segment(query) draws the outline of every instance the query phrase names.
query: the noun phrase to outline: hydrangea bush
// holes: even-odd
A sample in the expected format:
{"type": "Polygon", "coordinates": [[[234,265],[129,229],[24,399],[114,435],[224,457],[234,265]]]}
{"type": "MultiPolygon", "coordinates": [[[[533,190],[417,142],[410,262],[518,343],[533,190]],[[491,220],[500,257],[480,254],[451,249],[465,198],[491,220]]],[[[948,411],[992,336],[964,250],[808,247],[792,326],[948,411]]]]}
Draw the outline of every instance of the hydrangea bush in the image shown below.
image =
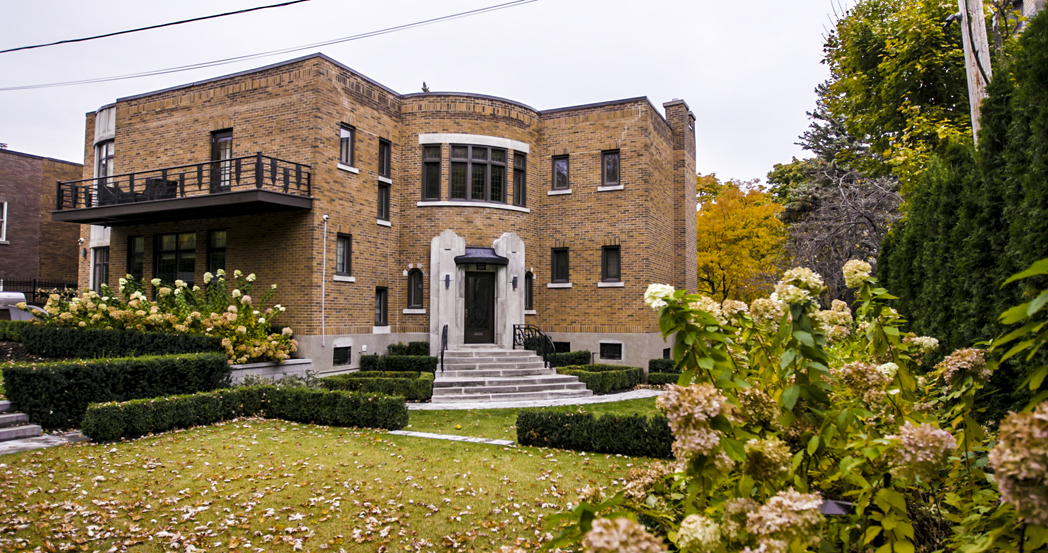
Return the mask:
{"type": "Polygon", "coordinates": [[[1010,416],[996,436],[973,419],[981,392],[996,364],[987,360],[989,351],[971,348],[957,351],[923,375],[923,360],[938,347],[937,339],[905,333],[905,322],[889,304],[896,299],[876,283],[868,263],[853,260],[844,266],[844,278],[858,298],[852,307],[836,300],[825,310],[816,301],[825,288],[821,276],[803,267],[787,271],[771,296],[747,305],[684,293],[666,285],[651,285],[644,301],[658,312],[662,334],[673,340],[673,357],[683,369],[679,382],[668,386],[657,402],[675,435],[674,463],[655,463],[629,471],[620,489],[586,490],[577,507],[554,523],[570,522],[549,548],[580,542],[587,551],[643,551],[734,552],[867,551],[871,553],[1030,551],[1046,546],[1048,533],[1048,402],[1032,412],[1010,416]],[[633,549],[609,549],[628,537],[639,545],[633,549]]]}
{"type": "MultiPolygon", "coordinates": [[[[204,273],[206,289],[198,286],[189,287],[183,280],[176,280],[173,286],[164,285],[158,278],[150,281],[156,291],[155,300],[150,300],[145,293],[145,281],[137,281],[129,275],[119,280],[120,296],[102,284],[100,294],[89,290],[67,301],[56,294],[51,295],[41,313],[37,312],[39,323],[49,326],[94,329],[116,329],[185,334],[200,334],[220,337],[230,364],[263,361],[283,362],[298,348],[292,330],[286,327],[279,333],[271,332],[273,320],[286,309],[279,304],[267,307],[276,290],[275,283],[259,297],[253,298],[255,274],[244,275],[238,270],[233,272],[231,281],[227,281],[223,269],[214,274],[204,273]]],[[[27,309],[26,304],[18,304],[19,309],[27,309]]]]}

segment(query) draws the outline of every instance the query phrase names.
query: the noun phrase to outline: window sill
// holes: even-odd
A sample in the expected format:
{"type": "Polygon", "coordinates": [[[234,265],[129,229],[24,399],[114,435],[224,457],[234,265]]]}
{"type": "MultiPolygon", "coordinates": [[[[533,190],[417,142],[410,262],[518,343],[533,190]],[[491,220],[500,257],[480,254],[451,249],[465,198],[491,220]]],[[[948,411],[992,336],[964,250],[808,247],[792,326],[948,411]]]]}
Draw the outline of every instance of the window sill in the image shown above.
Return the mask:
{"type": "Polygon", "coordinates": [[[376,223],[381,226],[390,227],[392,226],[390,221],[378,219],[377,218],[376,223]]]}
{"type": "Polygon", "coordinates": [[[547,196],[565,195],[572,194],[572,189],[568,189],[556,190],[551,190],[547,191],[547,196]]]}
{"type": "Polygon", "coordinates": [[[624,282],[618,281],[620,282],[602,282],[604,281],[596,283],[598,287],[605,288],[624,287],[624,282]]]}
{"type": "Polygon", "coordinates": [[[537,311],[535,310],[525,310],[525,315],[537,315],[537,311]]]}
{"type": "Polygon", "coordinates": [[[619,190],[623,190],[624,189],[624,185],[619,184],[621,185],[607,186],[602,186],[598,187],[597,191],[599,192],[619,190]]]}
{"type": "Polygon", "coordinates": [[[334,281],[339,282],[351,282],[351,283],[356,281],[355,277],[347,275],[342,275],[336,274],[333,278],[334,281]]]}
{"type": "Polygon", "coordinates": [[[0,240],[0,245],[9,245],[10,243],[9,241],[5,240],[0,240]]]}
{"type": "Polygon", "coordinates": [[[499,203],[472,201],[459,200],[457,201],[420,201],[416,203],[417,207],[470,207],[500,209],[525,213],[530,213],[530,209],[528,208],[499,203]]]}
{"type": "Polygon", "coordinates": [[[422,315],[426,314],[426,310],[424,309],[404,309],[402,314],[415,315],[422,315]]]}
{"type": "Polygon", "coordinates": [[[374,326],[373,329],[373,334],[389,334],[390,332],[390,326],[386,325],[387,326],[374,326]]]}
{"type": "Polygon", "coordinates": [[[558,288],[572,288],[572,283],[568,282],[566,283],[549,283],[547,284],[547,288],[553,289],[558,288]]]}
{"type": "Polygon", "coordinates": [[[388,184],[392,184],[393,180],[391,178],[387,177],[379,176],[377,181],[382,182],[388,184]]]}
{"type": "Polygon", "coordinates": [[[359,174],[359,169],[341,163],[337,163],[337,168],[344,171],[355,174],[359,174]]]}

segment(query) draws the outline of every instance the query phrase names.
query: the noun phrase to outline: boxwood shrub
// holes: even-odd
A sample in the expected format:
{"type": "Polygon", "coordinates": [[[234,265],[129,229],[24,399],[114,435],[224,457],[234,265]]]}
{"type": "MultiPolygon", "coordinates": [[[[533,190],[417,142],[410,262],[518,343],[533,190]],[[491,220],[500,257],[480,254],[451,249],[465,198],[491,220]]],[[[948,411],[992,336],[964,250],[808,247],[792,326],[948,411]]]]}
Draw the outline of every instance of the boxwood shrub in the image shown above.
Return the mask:
{"type": "Polygon", "coordinates": [[[681,374],[669,373],[657,373],[649,372],[647,377],[649,385],[653,385],[676,384],[679,380],[681,374]]]}
{"type": "Polygon", "coordinates": [[[30,325],[22,329],[21,338],[26,354],[52,358],[93,358],[194,353],[223,351],[220,338],[200,335],[186,335],[120,330],[59,328],[30,325]]]}
{"type": "Polygon", "coordinates": [[[333,390],[311,390],[303,388],[280,388],[271,386],[229,388],[202,393],[118,402],[91,404],[83,420],[82,432],[96,441],[108,441],[200,425],[204,425],[241,416],[259,415],[288,421],[346,427],[365,427],[395,430],[403,428],[408,422],[408,413],[404,398],[333,390]]]}
{"type": "Polygon", "coordinates": [[[360,371],[406,372],[427,372],[432,373],[436,372],[439,361],[439,357],[388,355],[384,356],[374,355],[361,355],[360,360],[360,371]]]}
{"type": "Polygon", "coordinates": [[[163,356],[150,356],[79,361],[60,361],[44,363],[19,363],[6,366],[2,369],[6,395],[18,409],[27,414],[30,420],[46,428],[72,428],[80,425],[89,404],[112,401],[119,401],[207,391],[228,386],[230,381],[230,369],[225,354],[206,353],[163,356]]]}
{"type": "Polygon", "coordinates": [[[605,415],[598,418],[589,413],[566,413],[524,410],[519,413],[516,421],[517,441],[520,445],[546,447],[598,453],[619,454],[636,457],[671,458],[674,438],[665,417],[657,416],[647,417],[639,415],[627,416],[605,415]]]}
{"type": "Polygon", "coordinates": [[[648,369],[649,375],[652,373],[679,374],[681,372],[673,359],[663,359],[653,359],[649,360],[649,365],[648,369]]]}
{"type": "Polygon", "coordinates": [[[434,377],[433,373],[362,371],[360,372],[338,375],[321,379],[321,383],[326,389],[380,393],[388,395],[401,396],[410,401],[427,401],[432,397],[434,377]]]}
{"type": "Polygon", "coordinates": [[[584,350],[572,352],[552,354],[552,363],[553,367],[561,367],[575,365],[584,365],[590,363],[592,359],[591,352],[584,350]]]}
{"type": "Polygon", "coordinates": [[[406,345],[402,343],[392,344],[387,347],[388,354],[392,356],[429,356],[429,341],[416,341],[410,342],[406,345]]]}
{"type": "Polygon", "coordinates": [[[556,369],[558,374],[577,376],[581,382],[585,383],[588,388],[596,394],[604,394],[616,391],[627,390],[643,382],[644,373],[642,368],[602,364],[579,365],[560,367],[556,369]]]}
{"type": "Polygon", "coordinates": [[[0,341],[21,342],[21,330],[29,324],[29,321],[0,320],[0,341]]]}

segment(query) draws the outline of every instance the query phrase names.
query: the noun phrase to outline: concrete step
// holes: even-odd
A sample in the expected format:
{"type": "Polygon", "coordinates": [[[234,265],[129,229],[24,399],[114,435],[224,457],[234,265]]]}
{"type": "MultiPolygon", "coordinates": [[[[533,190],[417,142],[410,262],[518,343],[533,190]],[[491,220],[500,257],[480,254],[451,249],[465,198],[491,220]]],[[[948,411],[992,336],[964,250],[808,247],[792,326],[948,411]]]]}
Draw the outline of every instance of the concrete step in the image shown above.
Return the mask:
{"type": "Polygon", "coordinates": [[[497,363],[492,362],[488,363],[444,363],[444,371],[453,370],[457,371],[478,370],[496,370],[519,369],[542,369],[546,367],[540,362],[516,363],[497,363]]]}
{"type": "Polygon", "coordinates": [[[0,428],[0,442],[18,439],[37,437],[42,435],[42,428],[38,425],[25,425],[21,426],[15,426],[4,428],[0,428]]]}
{"type": "Polygon", "coordinates": [[[468,377],[446,378],[434,382],[434,388],[484,386],[512,386],[530,384],[561,384],[578,382],[577,377],[566,375],[542,375],[511,377],[472,378],[468,377]]]}
{"type": "Polygon", "coordinates": [[[567,391],[586,390],[585,384],[576,382],[577,383],[562,383],[552,384],[544,383],[513,385],[499,385],[455,387],[434,388],[432,397],[438,397],[462,395],[491,394],[508,394],[532,392],[567,391]]]}
{"type": "Polygon", "coordinates": [[[486,378],[510,378],[528,376],[550,375],[555,374],[555,370],[538,367],[536,368],[515,368],[451,369],[445,368],[445,371],[441,372],[438,367],[435,377],[438,382],[445,379],[486,378]]]}
{"type": "Polygon", "coordinates": [[[524,363],[535,362],[542,363],[543,361],[540,357],[534,356],[504,356],[493,355],[489,356],[472,356],[450,357],[445,357],[444,361],[445,367],[449,364],[466,364],[489,363],[524,363]]]}
{"type": "Polygon", "coordinates": [[[8,411],[11,407],[11,402],[6,400],[0,400],[0,413],[8,411]]]}
{"type": "Polygon", "coordinates": [[[0,428],[3,428],[27,424],[29,421],[28,416],[22,413],[4,413],[0,415],[0,428]]]}
{"type": "Polygon", "coordinates": [[[518,401],[563,399],[581,397],[588,397],[593,395],[590,390],[564,390],[560,391],[527,392],[519,393],[473,394],[433,396],[431,403],[461,403],[465,402],[492,403],[518,401]]]}
{"type": "Polygon", "coordinates": [[[537,356],[534,351],[526,350],[487,349],[479,349],[475,350],[461,350],[445,351],[444,355],[445,359],[452,358],[485,357],[522,357],[537,356]]]}

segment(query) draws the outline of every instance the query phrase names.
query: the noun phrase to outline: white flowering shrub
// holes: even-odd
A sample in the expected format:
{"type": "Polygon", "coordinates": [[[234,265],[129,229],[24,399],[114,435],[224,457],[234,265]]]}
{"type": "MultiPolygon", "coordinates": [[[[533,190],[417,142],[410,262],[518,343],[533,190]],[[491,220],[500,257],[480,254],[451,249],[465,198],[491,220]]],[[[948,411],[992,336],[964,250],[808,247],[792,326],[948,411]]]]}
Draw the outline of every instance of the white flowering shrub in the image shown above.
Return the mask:
{"type": "Polygon", "coordinates": [[[266,307],[277,290],[274,284],[258,298],[253,298],[255,274],[244,276],[239,270],[234,272],[232,281],[225,280],[225,271],[219,270],[217,275],[205,273],[206,290],[195,285],[191,290],[184,281],[176,280],[173,286],[166,286],[158,278],[150,281],[156,291],[155,300],[150,300],[145,293],[145,283],[134,280],[130,275],[119,280],[120,296],[103,284],[100,293],[85,291],[79,296],[66,300],[57,295],[50,296],[39,319],[40,323],[49,326],[94,329],[115,329],[184,334],[200,334],[220,337],[230,364],[263,361],[283,362],[298,348],[289,327],[278,333],[271,332],[273,320],[286,309],[278,304],[266,307]]]}

